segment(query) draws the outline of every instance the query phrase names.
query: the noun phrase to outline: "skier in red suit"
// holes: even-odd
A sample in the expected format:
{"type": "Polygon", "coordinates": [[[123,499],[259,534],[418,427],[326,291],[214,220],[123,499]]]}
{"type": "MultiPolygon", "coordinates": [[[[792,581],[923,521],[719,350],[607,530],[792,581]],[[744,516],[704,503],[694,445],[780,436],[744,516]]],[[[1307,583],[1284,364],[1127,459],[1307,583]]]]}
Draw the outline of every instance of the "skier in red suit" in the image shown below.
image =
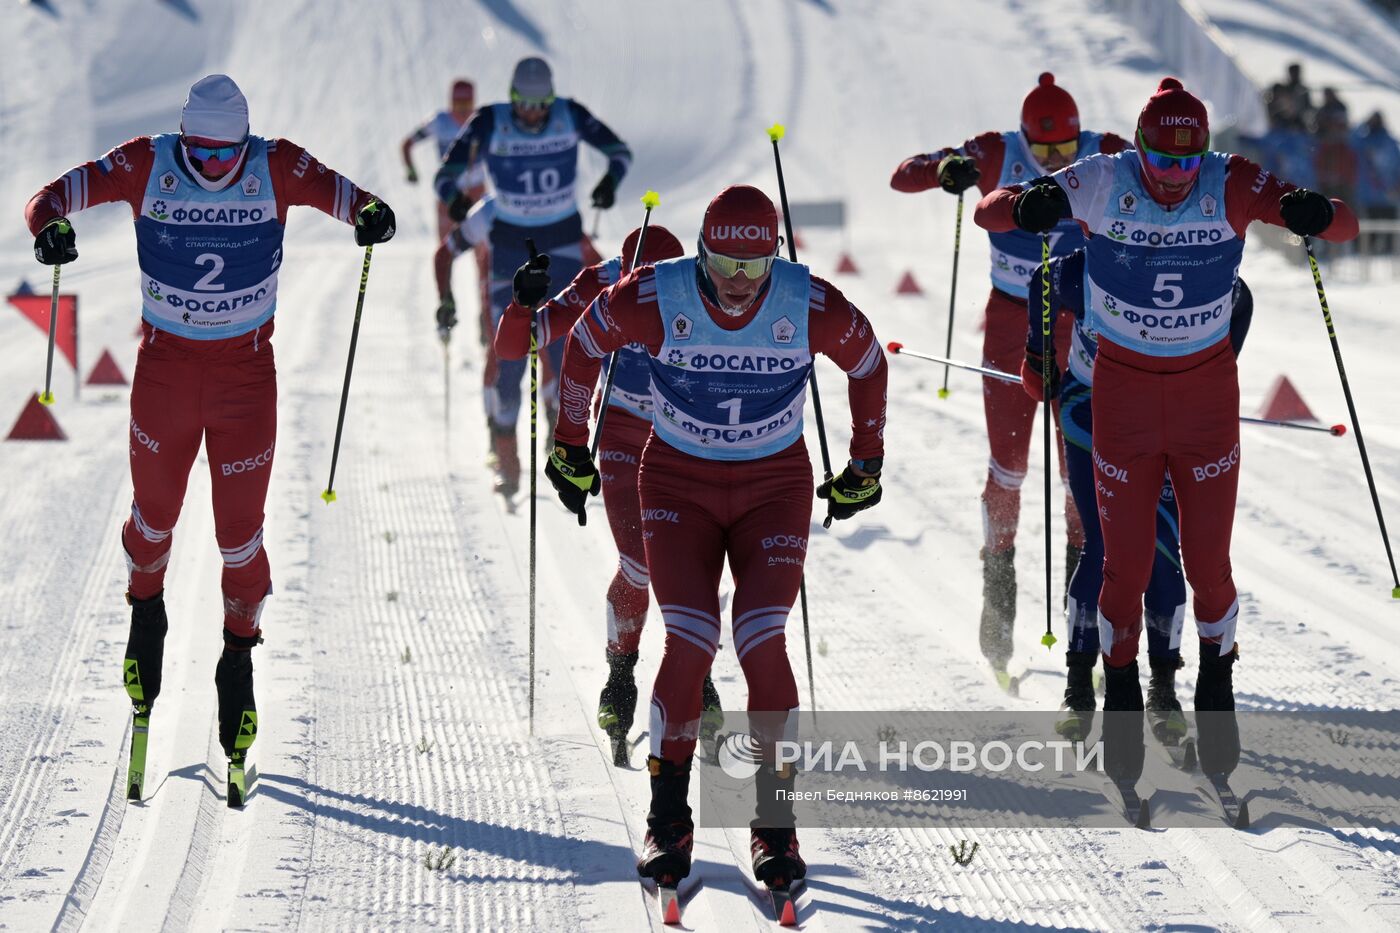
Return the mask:
{"type": "MultiPolygon", "coordinates": [[[[950,147],[904,160],[893,175],[890,186],[901,192],[920,192],[940,188],[956,196],[976,184],[983,194],[1051,172],[1092,153],[1122,151],[1128,144],[1115,134],[1081,130],[1076,102],[1047,71],[1023,101],[1020,130],[982,133],[957,148],[950,147]]],[[[982,496],[984,539],[981,555],[984,565],[984,601],[980,626],[981,647],[1005,687],[1008,680],[1006,669],[1012,650],[1012,635],[1016,612],[1015,543],[1020,507],[1020,489],[1026,475],[1036,405],[1016,384],[983,377],[984,411],[990,449],[988,472],[982,496]]],[[[982,365],[1005,372],[1018,372],[1024,348],[1027,283],[1040,259],[1040,239],[1016,229],[991,233],[992,286],[986,307],[982,365]]],[[[1066,580],[1073,572],[1084,544],[1083,529],[1066,483],[1065,515],[1067,530],[1066,580]]],[[[1054,255],[1067,255],[1085,244],[1077,224],[1064,223],[1051,234],[1054,255]]],[[[1061,368],[1066,364],[1072,315],[1058,313],[1055,342],[1061,368]]],[[[1063,450],[1061,446],[1061,473],[1064,477],[1063,450]]]]}
{"type": "Polygon", "coordinates": [[[995,191],[978,204],[975,221],[988,230],[1045,233],[1072,219],[1090,233],[1085,262],[1086,321],[1099,340],[1094,372],[1092,455],[1105,548],[1103,580],[1099,602],[1100,641],[1105,663],[1105,711],[1144,709],[1136,659],[1142,624],[1143,597],[1154,560],[1156,505],[1164,469],[1169,472],[1179,510],[1182,565],[1192,592],[1201,652],[1195,699],[1196,711],[1230,713],[1229,717],[1199,717],[1201,767],[1208,774],[1229,774],[1239,757],[1231,670],[1236,658],[1237,595],[1229,557],[1240,465],[1239,388],[1229,326],[1247,226],[1255,220],[1333,241],[1348,241],[1358,234],[1357,218],[1345,203],[1289,184],[1242,157],[1211,150],[1206,108],[1175,79],[1165,77],[1138,117],[1135,151],[1087,157],[1045,178],[995,191]]]}
{"type": "Polygon", "coordinates": [[[139,681],[127,685],[138,708],[149,710],[160,690],[163,641],[167,627],[162,584],[190,470],[203,441],[209,457],[216,536],[223,559],[222,591],[225,651],[215,672],[220,698],[220,738],[231,757],[237,738],[245,749],[252,736],[238,736],[244,711],[254,710],[250,649],[262,640],[260,617],[272,584],[263,539],[264,508],[275,448],[277,388],[272,339],[285,219],[291,205],[310,205],[353,227],[360,246],[387,241],[394,233],[394,215],[386,205],[287,140],[249,135],[247,102],[231,78],[212,74],[193,84],[183,109],[180,133],[132,138],[100,158],[71,169],[30,198],[25,213],[39,262],[61,265],[78,257],[69,215],[104,203],[126,202],[135,221],[144,331],[131,394],[130,463],[134,492],[131,514],[121,533],[129,568],[128,598],[133,612],[126,658],[139,671],[139,681]]]}
{"type": "MultiPolygon", "coordinates": [[[[655,414],[639,471],[643,531],[652,583],[666,628],[665,651],[651,702],[651,806],[639,873],[662,882],[678,880],[689,872],[693,825],[686,798],[700,715],[700,683],[712,660],[721,634],[718,588],[726,557],[733,575],[732,640],[746,680],[759,746],[768,750],[756,777],[760,804],[750,839],[755,876],[772,885],[806,873],[798,848],[791,803],[777,800],[776,790],[792,787],[793,771],[774,767],[771,744],[789,725],[799,697],[786,651],[785,624],[802,578],[811,512],[812,471],[802,434],[802,413],[813,357],[823,352],[847,373],[852,429],[849,465],[817,489],[834,518],[846,518],[879,502],[887,369],[870,322],[840,292],[799,265],[778,259],[777,211],[764,193],[746,185],[722,191],[706,208],[697,257],[672,260],[636,270],[598,297],[570,334],[561,379],[561,414],[547,474],[567,506],[577,512],[600,485],[588,452],[588,409],[604,356],[635,342],[648,353],[655,414]]],[[[519,275],[537,274],[528,263],[519,275]]]]}
{"type": "MultiPolygon", "coordinates": [[[[650,371],[643,348],[633,344],[618,351],[616,373],[599,448],[603,500],[619,556],[619,565],[607,593],[607,660],[610,674],[599,699],[598,723],[612,739],[615,762],[624,762],[638,694],[633,672],[639,656],[638,648],[648,609],[649,577],[642,533],[637,477],[644,446],[651,430],[653,408],[650,393],[650,371]]],[[[536,324],[540,348],[565,337],[596,296],[630,272],[641,228],[628,234],[619,257],[585,267],[565,289],[534,312],[514,301],[507,306],[495,336],[495,352],[503,359],[522,359],[529,351],[532,317],[536,324]]],[[[669,229],[649,224],[641,258],[642,266],[682,256],[685,250],[669,229]]],[[[722,713],[719,696],[707,671],[702,687],[702,707],[711,724],[722,713]]]]}

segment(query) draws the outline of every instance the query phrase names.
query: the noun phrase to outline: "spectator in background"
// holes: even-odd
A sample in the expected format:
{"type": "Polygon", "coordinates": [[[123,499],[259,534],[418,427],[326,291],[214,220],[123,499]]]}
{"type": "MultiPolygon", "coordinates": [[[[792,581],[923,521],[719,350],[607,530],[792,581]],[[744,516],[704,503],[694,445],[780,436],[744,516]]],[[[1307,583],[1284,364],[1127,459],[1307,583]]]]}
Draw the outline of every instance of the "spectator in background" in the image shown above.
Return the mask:
{"type": "MultiPolygon", "coordinates": [[[[1357,157],[1358,167],[1355,196],[1359,214],[1368,219],[1393,220],[1400,216],[1397,206],[1400,195],[1400,145],[1387,129],[1382,114],[1377,110],[1351,133],[1351,143],[1357,157]]],[[[1392,252],[1394,247],[1394,236],[1388,232],[1371,233],[1366,244],[1370,252],[1392,252]]]]}
{"type": "Polygon", "coordinates": [[[1323,100],[1321,106],[1315,111],[1313,126],[1315,135],[1320,139],[1324,138],[1335,131],[1339,126],[1344,130],[1349,124],[1348,110],[1345,104],[1339,97],[1335,88],[1329,87],[1323,89],[1323,100]]]}
{"type": "Polygon", "coordinates": [[[1316,175],[1313,160],[1314,141],[1305,131],[1295,108],[1297,104],[1296,98],[1280,97],[1271,105],[1270,130],[1263,136],[1250,141],[1257,149],[1259,164],[1273,174],[1294,180],[1296,184],[1311,189],[1316,188],[1316,175]]]}
{"type": "Polygon", "coordinates": [[[1313,109],[1309,88],[1302,81],[1300,63],[1291,63],[1287,69],[1287,81],[1275,83],[1264,96],[1271,124],[1278,122],[1290,124],[1301,130],[1307,129],[1312,121],[1313,109]]]}

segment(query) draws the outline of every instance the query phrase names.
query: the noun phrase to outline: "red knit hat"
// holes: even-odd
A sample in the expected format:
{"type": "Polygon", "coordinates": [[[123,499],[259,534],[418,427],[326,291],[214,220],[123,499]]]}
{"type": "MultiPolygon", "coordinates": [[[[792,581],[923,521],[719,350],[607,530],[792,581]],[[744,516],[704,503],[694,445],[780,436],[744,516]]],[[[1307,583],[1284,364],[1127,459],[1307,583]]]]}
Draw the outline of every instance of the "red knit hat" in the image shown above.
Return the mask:
{"type": "MultiPolygon", "coordinates": [[[[676,237],[665,227],[653,224],[647,226],[647,234],[640,262],[641,265],[651,265],[664,260],[681,257],[684,253],[684,248],[676,237]]],[[[625,239],[621,254],[624,275],[630,272],[641,228],[636,228],[625,239]]]]}
{"type": "Polygon", "coordinates": [[[1039,76],[1038,85],[1028,93],[1023,102],[1021,114],[1021,129],[1028,141],[1034,143],[1060,143],[1076,138],[1081,130],[1076,102],[1069,93],[1056,84],[1052,73],[1044,72],[1039,76]]]}
{"type": "Polygon", "coordinates": [[[739,185],[726,188],[710,202],[703,217],[701,237],[705,249],[712,253],[737,258],[755,258],[775,254],[778,246],[778,215],[773,202],[760,190],[751,186],[739,185]]]}
{"type": "Polygon", "coordinates": [[[475,91],[473,83],[469,80],[465,79],[457,79],[452,83],[450,98],[453,101],[461,100],[474,101],[475,95],[475,91]]]}
{"type": "Polygon", "coordinates": [[[1147,146],[1160,152],[1175,154],[1190,154],[1204,151],[1209,145],[1209,130],[1207,113],[1204,104],[1184,88],[1180,80],[1174,77],[1163,77],[1156,92],[1148,101],[1139,115],[1137,128],[1147,146]]]}

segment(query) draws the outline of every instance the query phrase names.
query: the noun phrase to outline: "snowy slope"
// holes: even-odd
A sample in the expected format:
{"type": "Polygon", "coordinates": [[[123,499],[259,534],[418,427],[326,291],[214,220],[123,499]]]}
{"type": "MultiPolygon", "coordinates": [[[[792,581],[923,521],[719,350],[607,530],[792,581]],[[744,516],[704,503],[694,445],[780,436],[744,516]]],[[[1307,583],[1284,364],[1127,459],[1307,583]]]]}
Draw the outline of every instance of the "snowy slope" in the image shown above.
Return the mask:
{"type": "MultiPolygon", "coordinates": [[[[345,228],[307,211],[291,221],[277,336],[283,409],[266,532],[276,587],[256,661],[263,730],[252,756],[260,774],[248,809],[227,813],[212,722],[219,566],[202,463],[194,472],[169,574],[166,686],[154,719],[149,801],[132,807],[120,799],[128,714],[117,671],[126,628],[118,527],[129,505],[124,399],[56,382],[67,445],[0,444],[1,595],[9,608],[0,640],[0,928],[643,928],[652,920],[631,872],[647,795],[644,773],[611,769],[590,718],[604,674],[602,597],[614,552],[600,513],[583,530],[542,494],[536,736],[527,735],[526,518],[499,509],[480,463],[479,360],[467,334],[452,345],[450,411],[443,410],[443,358],[431,330],[430,194],[401,182],[396,143],[464,73],[487,99],[501,95],[516,57],[540,52],[553,62],[560,91],[582,99],[634,145],[636,165],[602,227],[605,251],[634,225],[644,188],[662,193],[657,219],[688,241],[711,194],[741,180],[776,190],[765,126],[782,121],[788,189],[795,200],[846,199],[850,221],[844,234],[807,231],[805,259],[823,273],[848,249],[863,274],[835,280],[869,313],[882,339],[941,349],[953,235],[952,199],[891,193],[887,177],[902,157],[1015,123],[1020,98],[1045,66],[1076,94],[1087,125],[1125,132],[1161,73],[1150,46],[1084,0],[939,4],[937,16],[877,0],[588,2],[252,3],[55,0],[6,13],[14,53],[0,58],[0,280],[44,283],[17,214],[37,185],[135,132],[173,129],[188,81],[224,69],[245,87],[256,132],[287,135],[393,203],[402,232],[374,257],[334,507],[321,504],[360,258],[345,228]],[[914,268],[929,296],[893,299],[893,284],[914,268]]],[[[1395,838],[1274,828],[1267,831],[879,830],[803,833],[813,874],[806,928],[1387,929],[1400,924],[1395,838]],[[971,867],[954,866],[946,847],[965,837],[982,844],[971,867]]],[[[938,369],[892,359],[886,503],[860,520],[814,533],[808,572],[821,709],[995,708],[1011,702],[990,684],[976,644],[981,490],[986,455],[977,382],[956,376],[950,400],[934,397],[938,369]]],[[[1237,685],[1242,706],[1332,705],[1393,709],[1400,700],[1400,622],[1352,441],[1248,428],[1234,555],[1244,611],[1237,685]]],[[[1244,264],[1259,310],[1240,369],[1247,409],[1285,372],[1324,421],[1344,421],[1345,409],[1307,272],[1259,249],[1244,264]]],[[[1328,291],[1387,513],[1400,526],[1400,421],[1389,371],[1400,328],[1390,310],[1394,283],[1337,275],[1328,291]]],[[[62,279],[83,298],[84,367],[107,345],[131,373],[137,274],[125,211],[109,206],[76,219],[82,257],[62,279]]],[[[1061,666],[1040,647],[1039,481],[1024,501],[1017,665],[1027,671],[1022,707],[1054,706],[1061,666]]],[[[696,929],[761,927],[728,834],[701,830],[696,851],[704,885],[686,914],[696,929]]],[[[1376,78],[1377,106],[1396,107],[1389,26],[1366,21],[1367,49],[1341,28],[1364,5],[1325,0],[1332,19],[1303,20],[1315,43],[1376,78]]],[[[15,411],[42,376],[43,340],[26,321],[0,314],[0,400],[15,411]]],[[[1296,33],[1235,30],[1265,5],[1205,2],[1260,80],[1283,68],[1296,33]]],[[[965,228],[954,356],[975,360],[987,252],[985,238],[965,228]]],[[[848,437],[837,371],[820,369],[835,453],[848,437]]],[[[742,677],[727,651],[715,670],[727,706],[743,702],[742,677]]],[[[643,641],[643,685],[654,672],[662,637],[654,618],[643,641]]]]}

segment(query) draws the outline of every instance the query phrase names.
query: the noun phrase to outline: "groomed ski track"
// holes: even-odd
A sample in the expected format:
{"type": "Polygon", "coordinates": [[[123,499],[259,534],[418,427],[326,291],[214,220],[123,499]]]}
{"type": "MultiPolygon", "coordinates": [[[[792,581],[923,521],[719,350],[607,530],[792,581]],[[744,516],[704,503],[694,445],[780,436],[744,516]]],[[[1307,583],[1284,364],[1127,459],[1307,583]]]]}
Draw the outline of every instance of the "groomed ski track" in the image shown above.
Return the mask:
{"type": "MultiPolygon", "coordinates": [[[[213,722],[219,568],[202,459],[193,473],[169,574],[165,685],[153,717],[146,803],[122,800],[129,708],[118,677],[127,620],[118,529],[129,507],[125,399],[87,388],[75,403],[65,368],[55,380],[67,445],[4,445],[0,509],[7,617],[0,625],[0,929],[660,928],[632,869],[647,800],[643,740],[629,770],[613,770],[591,715],[604,677],[602,597],[614,555],[599,501],[581,530],[541,485],[535,738],[527,736],[526,504],[506,515],[484,470],[475,328],[466,314],[451,347],[451,431],[444,437],[441,348],[432,335],[427,192],[399,183],[396,141],[459,70],[493,99],[518,55],[543,50],[561,81],[635,144],[637,166],[604,224],[603,248],[617,248],[644,186],[663,193],[658,218],[688,243],[707,199],[724,183],[749,180],[775,191],[765,125],[786,121],[785,167],[794,199],[846,198],[851,218],[846,236],[803,231],[803,260],[827,275],[841,250],[854,251],[862,276],[833,279],[870,314],[882,339],[941,349],[952,238],[952,199],[889,194],[887,175],[903,156],[1014,121],[1017,103],[1041,65],[1024,47],[1034,40],[1091,123],[1124,132],[1163,66],[1086,0],[949,6],[936,17],[880,18],[876,2],[678,5],[641,17],[635,5],[461,4],[464,29],[451,35],[432,5],[366,6],[354,22],[310,0],[267,9],[258,32],[204,3],[176,4],[144,32],[182,50],[151,63],[130,41],[147,13],[130,0],[89,10],[84,42],[64,44],[78,14],[54,0],[60,16],[25,20],[15,58],[0,65],[8,225],[0,233],[0,282],[40,281],[14,213],[36,185],[130,134],[166,127],[191,77],[225,67],[245,85],[258,129],[287,135],[383,195],[400,213],[401,236],[375,253],[333,506],[322,503],[360,257],[345,227],[293,213],[275,340],[282,402],[266,533],[276,587],[255,661],[261,721],[248,808],[228,812],[213,722]],[[78,57],[71,110],[38,111],[37,63],[61,48],[78,57]],[[929,294],[923,301],[888,297],[902,270],[913,267],[929,294]],[[97,120],[118,138],[47,132],[62,121],[97,120]],[[110,79],[95,101],[85,86],[94,73],[110,79]],[[298,74],[294,95],[276,75],[298,74]],[[346,118],[349,100],[373,103],[346,118]]],[[[1300,831],[1266,823],[1251,830],[807,830],[801,838],[811,869],[803,929],[1382,929],[1399,924],[1400,845],[1392,834],[1300,831]],[[947,848],[966,838],[981,844],[971,866],[955,866],[947,848]]],[[[892,358],[885,504],[857,521],[812,531],[808,570],[818,700],[822,709],[1052,708],[1060,690],[1058,656],[1044,652],[1038,433],[1023,502],[1016,670],[1026,671],[1020,701],[996,691],[977,649],[979,511],[985,456],[978,382],[954,375],[952,398],[937,400],[938,367],[892,358]]],[[[1234,549],[1244,656],[1235,675],[1241,707],[1395,708],[1400,696],[1400,635],[1352,441],[1248,428],[1234,549]]],[[[1240,367],[1246,407],[1283,371],[1329,424],[1345,414],[1307,274],[1255,245],[1244,265],[1260,310],[1240,367]]],[[[1400,416],[1385,402],[1394,343],[1393,283],[1338,280],[1328,290],[1392,530],[1400,520],[1400,416]]],[[[131,376],[136,277],[126,215],[110,207],[77,217],[82,258],[63,277],[84,299],[84,367],[106,344],[131,376]]],[[[691,929],[771,928],[724,833],[701,829],[695,852],[703,884],[684,912],[691,929]]],[[[985,239],[965,220],[954,357],[977,359],[986,256],[985,239]]],[[[41,371],[43,343],[26,321],[0,316],[1,399],[15,407],[41,371]]],[[[834,457],[844,456],[846,413],[839,372],[819,367],[834,457]]],[[[662,636],[654,612],[641,648],[639,733],[662,636]]],[[[744,702],[743,678],[726,647],[715,674],[727,707],[744,702]]],[[[475,304],[466,262],[455,287],[465,308],[475,304]]],[[[794,609],[788,640],[800,668],[801,617],[794,609]]],[[[1178,689],[1189,699],[1195,648],[1178,689]]]]}

